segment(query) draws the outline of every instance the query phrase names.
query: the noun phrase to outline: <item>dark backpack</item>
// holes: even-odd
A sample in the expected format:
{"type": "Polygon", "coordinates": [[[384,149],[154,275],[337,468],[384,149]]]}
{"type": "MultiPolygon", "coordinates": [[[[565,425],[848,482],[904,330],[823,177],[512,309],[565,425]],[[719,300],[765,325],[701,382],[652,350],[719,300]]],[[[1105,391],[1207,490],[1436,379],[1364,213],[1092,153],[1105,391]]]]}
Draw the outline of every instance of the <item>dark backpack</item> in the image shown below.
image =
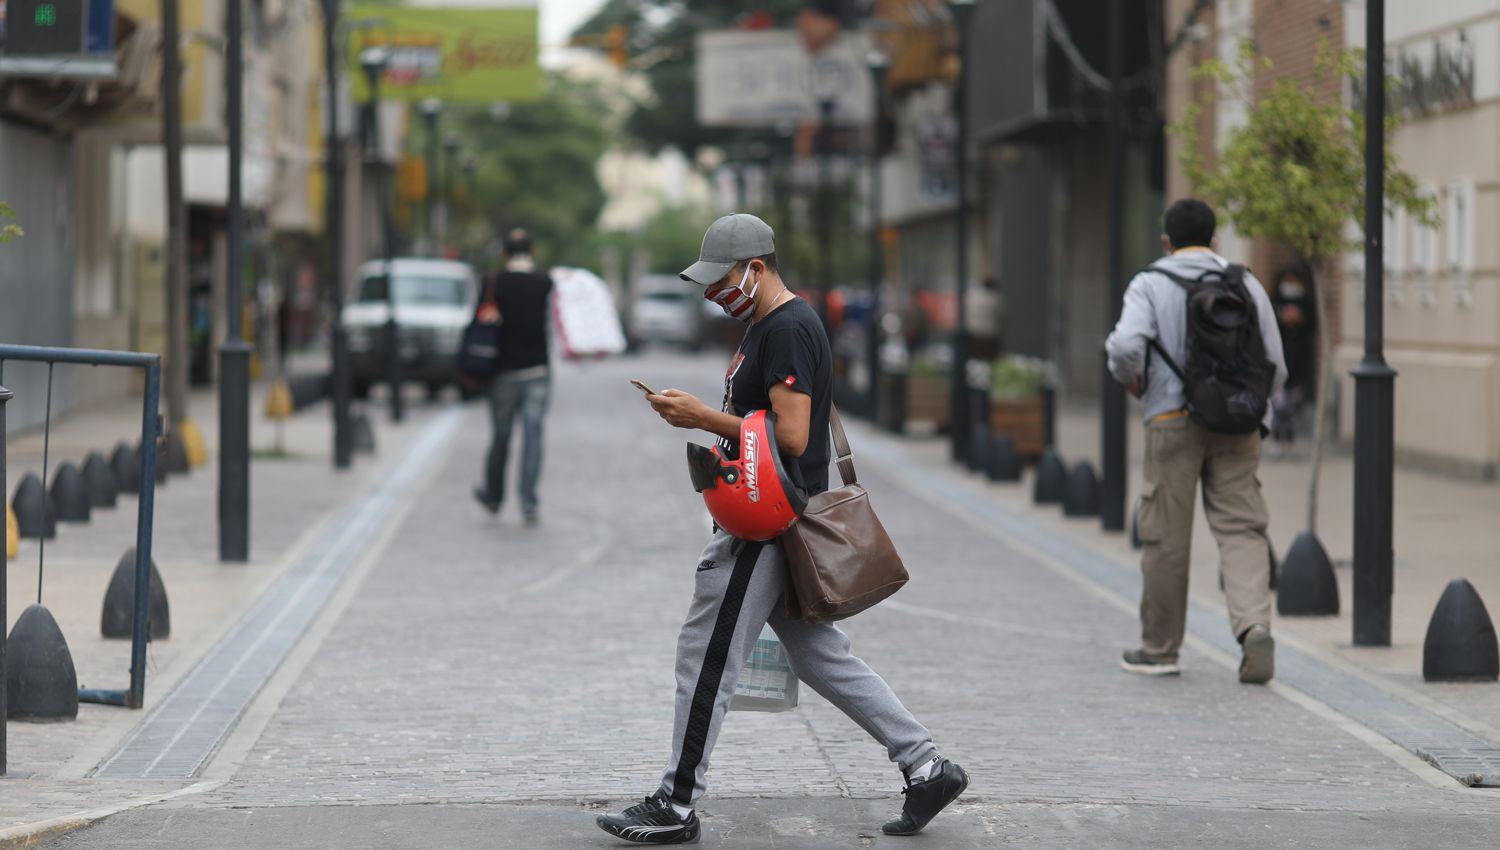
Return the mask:
{"type": "Polygon", "coordinates": [[[1148,341],[1184,384],[1184,394],[1191,419],[1210,431],[1223,434],[1249,434],[1262,428],[1275,374],[1275,366],[1267,356],[1255,305],[1245,285],[1246,267],[1233,263],[1222,269],[1211,269],[1196,279],[1188,279],[1155,265],[1146,270],[1165,275],[1187,292],[1185,323],[1187,359],[1180,367],[1156,339],[1148,341]]]}

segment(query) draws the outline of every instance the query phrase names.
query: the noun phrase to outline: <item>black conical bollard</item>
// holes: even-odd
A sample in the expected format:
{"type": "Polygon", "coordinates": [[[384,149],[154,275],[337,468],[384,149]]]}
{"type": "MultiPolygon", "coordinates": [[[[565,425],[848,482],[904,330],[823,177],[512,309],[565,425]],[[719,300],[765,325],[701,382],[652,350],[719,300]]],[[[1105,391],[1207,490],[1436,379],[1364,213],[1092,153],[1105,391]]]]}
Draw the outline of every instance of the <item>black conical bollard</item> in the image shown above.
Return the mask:
{"type": "Polygon", "coordinates": [[[1100,504],[1100,485],[1091,463],[1081,460],[1068,475],[1063,501],[1064,515],[1072,517],[1098,516],[1100,504]]]}
{"type": "Polygon", "coordinates": [[[139,491],[140,459],[138,451],[125,442],[121,442],[116,447],[111,457],[110,465],[117,491],[124,494],[135,494],[139,491]]]}
{"type": "Polygon", "coordinates": [[[12,499],[12,506],[16,514],[20,536],[26,539],[50,539],[56,536],[56,517],[50,498],[38,477],[33,473],[27,473],[20,479],[12,499]]]}
{"type": "Polygon", "coordinates": [[[1007,434],[993,435],[987,454],[987,462],[986,473],[989,480],[999,482],[1014,482],[1021,480],[1022,470],[1022,461],[1015,448],[1014,440],[1007,434]]]}
{"type": "Polygon", "coordinates": [[[174,427],[166,436],[164,446],[165,450],[167,471],[173,475],[186,474],[192,469],[185,442],[179,430],[174,427]]]}
{"type": "Polygon", "coordinates": [[[1500,678],[1500,648],[1497,644],[1496,630],[1483,602],[1470,582],[1461,577],[1450,582],[1441,596],[1430,621],[1424,642],[1423,657],[1423,678],[1428,681],[1495,681],[1500,678]]]}
{"type": "Polygon", "coordinates": [[[969,470],[982,473],[986,470],[991,442],[991,435],[988,427],[981,423],[974,426],[969,436],[969,449],[964,462],[969,470]]]}
{"type": "Polygon", "coordinates": [[[117,505],[118,492],[114,476],[108,463],[100,452],[90,452],[86,457],[82,472],[85,487],[92,508],[113,508],[117,505]]]}
{"type": "Polygon", "coordinates": [[[1309,532],[1303,532],[1296,537],[1281,564],[1276,580],[1278,613],[1285,616],[1334,616],[1340,612],[1340,594],[1334,570],[1325,550],[1316,536],[1309,532]]]}
{"type": "Polygon", "coordinates": [[[1036,468],[1033,492],[1033,501],[1037,504],[1055,504],[1062,501],[1067,484],[1067,470],[1062,460],[1052,448],[1048,447],[1041,456],[1036,468]]]}
{"type": "Polygon", "coordinates": [[[373,454],[375,450],[375,440],[372,427],[367,412],[361,411],[352,417],[351,428],[351,446],[353,451],[364,454],[373,454]]]}
{"type": "Polygon", "coordinates": [[[91,503],[80,472],[73,462],[65,462],[55,471],[50,495],[58,521],[84,523],[89,522],[91,511],[91,503]]]}
{"type": "MultiPolygon", "coordinates": [[[[136,550],[132,546],[122,555],[112,576],[104,598],[100,632],[105,638],[130,639],[133,635],[136,564],[136,550]]],[[[149,639],[162,639],[170,636],[170,613],[168,599],[162,579],[153,558],[150,568],[148,595],[148,627],[147,634],[149,639]]]]}
{"type": "Polygon", "coordinates": [[[53,616],[44,606],[34,604],[27,607],[18,618],[8,638],[6,681],[9,719],[40,721],[75,720],[78,710],[78,687],[75,667],[65,639],[53,616]]]}

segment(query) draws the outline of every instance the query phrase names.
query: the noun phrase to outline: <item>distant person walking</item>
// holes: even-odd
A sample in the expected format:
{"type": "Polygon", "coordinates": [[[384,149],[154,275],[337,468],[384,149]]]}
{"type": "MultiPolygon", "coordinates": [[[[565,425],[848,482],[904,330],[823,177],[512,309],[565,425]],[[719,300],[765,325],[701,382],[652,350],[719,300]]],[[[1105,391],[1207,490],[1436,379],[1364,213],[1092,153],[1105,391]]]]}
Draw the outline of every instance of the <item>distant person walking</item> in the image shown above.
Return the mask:
{"type": "Polygon", "coordinates": [[[1121,317],[1106,342],[1110,373],[1141,399],[1146,423],[1144,478],[1136,525],[1142,544],[1141,648],[1125,651],[1121,665],[1128,671],[1151,675],[1176,675],[1185,628],[1195,493],[1201,481],[1205,514],[1217,542],[1232,631],[1243,647],[1240,682],[1265,683],[1274,676],[1267,514],[1257,477],[1262,438],[1270,425],[1269,399],[1284,383],[1287,375],[1275,314],[1265,290],[1244,267],[1231,264],[1213,250],[1216,221],[1212,209],[1200,200],[1186,199],[1174,202],[1164,215],[1163,245],[1169,255],[1135,276],[1126,291],[1121,317]]]}
{"type": "Polygon", "coordinates": [[[536,269],[532,256],[532,239],[524,229],[511,230],[504,242],[506,267],[489,281],[478,309],[479,319],[493,318],[495,311],[501,324],[496,372],[486,388],[492,415],[493,437],[487,458],[484,483],[475,488],[474,496],[489,513],[498,513],[504,500],[506,472],[512,428],[518,413],[522,421],[522,460],[519,487],[523,518],[529,526],[538,521],[538,486],[543,458],[543,429],[551,388],[548,323],[552,281],[548,275],[536,269]]]}
{"type": "Polygon", "coordinates": [[[1297,416],[1302,407],[1316,392],[1317,339],[1318,335],[1316,298],[1311,270],[1302,265],[1282,270],[1272,294],[1288,372],[1286,384],[1273,400],[1274,410],[1272,436],[1279,451],[1287,452],[1295,440],[1297,416]]]}

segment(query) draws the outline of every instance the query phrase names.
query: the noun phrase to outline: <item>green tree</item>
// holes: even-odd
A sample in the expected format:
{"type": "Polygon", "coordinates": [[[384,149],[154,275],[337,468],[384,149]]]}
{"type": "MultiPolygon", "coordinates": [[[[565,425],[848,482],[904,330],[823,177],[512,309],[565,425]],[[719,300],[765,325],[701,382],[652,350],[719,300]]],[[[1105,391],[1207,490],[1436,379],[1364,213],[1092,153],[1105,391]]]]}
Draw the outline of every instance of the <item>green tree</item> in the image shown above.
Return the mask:
{"type": "MultiPolygon", "coordinates": [[[[1361,223],[1364,205],[1364,117],[1362,111],[1318,92],[1350,85],[1362,91],[1362,51],[1336,51],[1323,41],[1311,84],[1281,75],[1256,98],[1257,75],[1274,76],[1274,63],[1258,54],[1247,39],[1234,62],[1210,61],[1194,70],[1195,79],[1212,82],[1203,98],[1191,105],[1168,131],[1182,143],[1180,159],[1195,190],[1211,203],[1245,236],[1265,239],[1291,247],[1315,270],[1320,354],[1316,398],[1316,422],[1308,494],[1307,531],[1316,534],[1318,484],[1326,425],[1327,396],[1332,374],[1330,335],[1326,318],[1326,292],[1337,258],[1353,248],[1344,235],[1347,225],[1361,223]],[[1240,99],[1247,107],[1247,122],[1230,131],[1212,163],[1203,158],[1198,122],[1205,109],[1213,108],[1221,97],[1240,99]]],[[[1389,141],[1399,123],[1393,114],[1386,121],[1385,202],[1388,209],[1403,209],[1425,226],[1436,226],[1435,201],[1421,193],[1414,177],[1402,169],[1389,141]]]]}
{"type": "MultiPolygon", "coordinates": [[[[10,222],[0,223],[0,244],[6,243],[17,237],[23,236],[24,232],[19,225],[10,222]]],[[[14,210],[4,202],[0,202],[0,221],[15,218],[14,210]]]]}
{"type": "MultiPolygon", "coordinates": [[[[546,78],[544,97],[534,102],[514,104],[502,118],[487,108],[451,108],[445,115],[439,132],[455,134],[461,148],[475,159],[472,173],[455,175],[453,241],[471,250],[487,247],[512,227],[525,227],[535,237],[538,259],[548,264],[592,265],[592,233],[606,197],[597,177],[596,163],[611,141],[601,117],[607,110],[595,89],[554,74],[546,78]]],[[[414,131],[409,140],[412,152],[425,151],[425,133],[414,131]]]]}

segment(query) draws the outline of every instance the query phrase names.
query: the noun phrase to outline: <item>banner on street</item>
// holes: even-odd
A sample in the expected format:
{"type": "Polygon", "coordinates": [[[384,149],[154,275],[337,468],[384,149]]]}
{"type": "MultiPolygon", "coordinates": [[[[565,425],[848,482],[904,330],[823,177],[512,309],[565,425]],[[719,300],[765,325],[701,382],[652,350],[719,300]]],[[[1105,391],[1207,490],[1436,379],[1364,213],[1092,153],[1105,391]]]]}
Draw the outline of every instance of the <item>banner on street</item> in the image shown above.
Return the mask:
{"type": "Polygon", "coordinates": [[[492,103],[496,101],[530,101],[541,97],[541,75],[538,63],[538,10],[534,5],[485,7],[408,5],[360,0],[349,11],[349,49],[345,56],[355,99],[363,102],[369,95],[359,56],[366,47],[382,46],[390,51],[389,65],[381,80],[382,99],[417,100],[435,96],[448,103],[492,103]]]}
{"type": "Polygon", "coordinates": [[[815,54],[809,52],[801,35],[793,30],[727,30],[700,33],[696,40],[696,117],[705,126],[768,127],[819,120],[821,101],[833,103],[832,123],[840,125],[865,125],[874,118],[873,84],[867,62],[871,42],[863,33],[844,32],[815,54]]]}

